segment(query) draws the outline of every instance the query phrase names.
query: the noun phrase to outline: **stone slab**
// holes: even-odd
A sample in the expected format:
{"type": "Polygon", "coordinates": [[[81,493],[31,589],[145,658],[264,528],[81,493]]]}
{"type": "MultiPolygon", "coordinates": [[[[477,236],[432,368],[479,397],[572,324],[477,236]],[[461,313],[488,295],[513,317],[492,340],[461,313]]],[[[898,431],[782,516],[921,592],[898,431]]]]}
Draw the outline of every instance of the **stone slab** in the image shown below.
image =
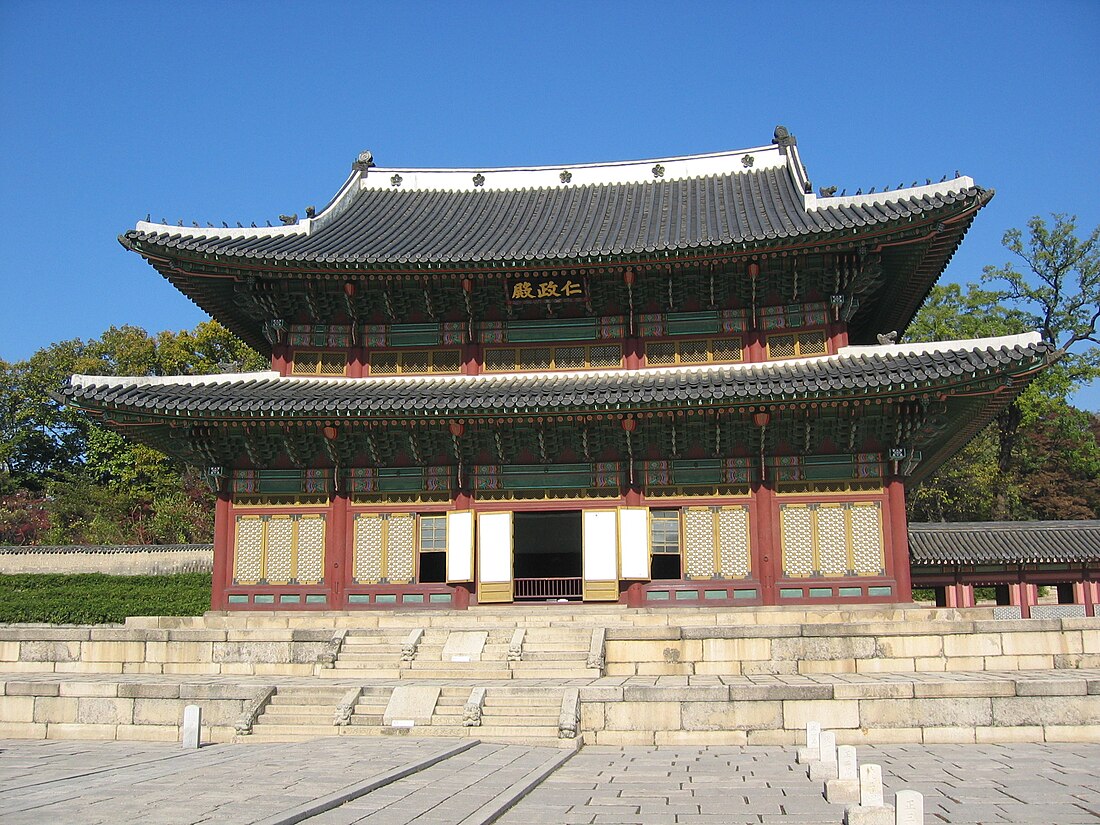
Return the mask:
{"type": "Polygon", "coordinates": [[[442,648],[441,658],[442,662],[472,662],[481,661],[482,653],[489,634],[485,631],[456,631],[449,634],[442,648]]]}
{"type": "Polygon", "coordinates": [[[415,685],[400,685],[394,688],[383,715],[383,725],[392,726],[396,723],[411,721],[415,725],[426,725],[430,724],[434,709],[441,693],[441,686],[415,685]]]}

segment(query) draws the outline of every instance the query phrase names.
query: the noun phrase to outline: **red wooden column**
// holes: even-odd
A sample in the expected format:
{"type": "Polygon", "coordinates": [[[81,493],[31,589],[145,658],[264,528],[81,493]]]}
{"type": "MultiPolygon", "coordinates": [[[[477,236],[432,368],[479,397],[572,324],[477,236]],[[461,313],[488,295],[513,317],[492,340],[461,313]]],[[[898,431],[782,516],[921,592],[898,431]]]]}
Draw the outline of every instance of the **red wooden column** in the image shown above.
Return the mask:
{"type": "Polygon", "coordinates": [[[1074,583],[1075,602],[1084,606],[1086,616],[1095,616],[1095,606],[1097,602],[1097,587],[1096,583],[1086,580],[1074,583]]]}
{"type": "Polygon", "coordinates": [[[892,550],[889,573],[893,574],[897,587],[896,599],[899,603],[912,601],[912,591],[904,485],[900,478],[889,479],[886,486],[888,517],[892,550]]]}
{"type": "Polygon", "coordinates": [[[231,502],[229,492],[217,494],[215,509],[214,541],[212,577],[211,610],[226,610],[228,605],[226,590],[231,585],[232,569],[232,539],[233,531],[231,502]]]}
{"type": "Polygon", "coordinates": [[[346,493],[339,492],[334,496],[329,509],[329,528],[326,532],[325,575],[328,586],[328,609],[345,609],[345,587],[351,576],[349,529],[349,502],[346,493]]]}
{"type": "Polygon", "coordinates": [[[778,603],[778,593],[776,583],[781,571],[782,562],[779,536],[778,515],[775,491],[765,482],[758,485],[754,493],[754,531],[756,549],[754,561],[758,566],[762,602],[773,606],[778,603]]]}
{"type": "Polygon", "coordinates": [[[1019,606],[1021,611],[1021,618],[1030,618],[1030,608],[1037,603],[1037,588],[1033,585],[1026,582],[1013,583],[1009,585],[1010,601],[1010,605],[1019,606]]]}

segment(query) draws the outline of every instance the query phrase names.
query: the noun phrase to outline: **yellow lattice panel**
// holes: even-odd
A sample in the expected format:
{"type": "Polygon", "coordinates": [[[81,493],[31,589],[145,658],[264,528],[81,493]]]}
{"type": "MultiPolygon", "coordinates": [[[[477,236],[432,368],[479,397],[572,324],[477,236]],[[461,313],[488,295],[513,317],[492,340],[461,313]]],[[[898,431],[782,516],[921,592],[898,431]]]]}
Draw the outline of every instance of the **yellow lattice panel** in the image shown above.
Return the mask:
{"type": "Polygon", "coordinates": [[[847,534],[845,520],[846,509],[839,505],[822,505],[816,512],[817,523],[818,567],[821,574],[827,576],[844,576],[848,570],[847,534]]]}
{"type": "Polygon", "coordinates": [[[369,359],[370,373],[373,375],[393,375],[399,373],[401,360],[399,354],[394,352],[382,351],[371,354],[369,359]]]}
{"type": "Polygon", "coordinates": [[[410,583],[414,576],[415,554],[415,516],[411,514],[394,514],[389,517],[387,533],[386,562],[385,576],[389,582],[410,583]]]}
{"type": "Polygon", "coordinates": [[[709,341],[704,339],[679,342],[679,360],[681,364],[704,364],[710,361],[709,341]]]}
{"type": "Polygon", "coordinates": [[[356,514],[354,521],[354,578],[359,583],[377,583],[383,577],[383,542],[384,520],[381,514],[356,514]]]}
{"type": "Polygon", "coordinates": [[[297,526],[296,578],[299,583],[318,583],[324,579],[325,517],[319,515],[303,515],[298,519],[297,526]]]}
{"type": "Polygon", "coordinates": [[[718,512],[719,574],[723,579],[747,577],[750,571],[749,517],[747,506],[722,507],[718,512]]]}
{"type": "Polygon", "coordinates": [[[431,371],[434,373],[459,373],[461,370],[461,359],[459,350],[444,350],[433,352],[431,356],[431,371]]]}
{"type": "Polygon", "coordinates": [[[797,353],[796,350],[795,337],[792,335],[780,335],[778,336],[770,336],[767,340],[767,347],[769,357],[774,359],[795,357],[797,353]]]}
{"type": "Polygon", "coordinates": [[[622,362],[622,350],[620,346],[616,345],[604,345],[602,346],[592,346],[589,351],[590,366],[594,368],[608,368],[621,366],[622,362]]]}
{"type": "Polygon", "coordinates": [[[882,534],[882,515],[880,503],[875,502],[853,504],[850,510],[852,543],[853,570],[858,575],[879,575],[884,569],[884,552],[882,534]]]}
{"type": "Polygon", "coordinates": [[[781,505],[780,510],[784,574],[788,577],[807,577],[813,574],[813,512],[807,505],[781,505]]]}
{"type": "Polygon", "coordinates": [[[236,522],[236,537],[234,549],[234,584],[248,584],[258,582],[262,576],[263,540],[264,523],[259,516],[238,516],[236,522]]]}
{"type": "Polygon", "coordinates": [[[552,365],[552,349],[548,347],[530,347],[519,350],[519,368],[522,370],[533,370],[542,371],[551,369],[552,365]]]}
{"type": "Polygon", "coordinates": [[[710,508],[687,508],[684,512],[685,564],[686,579],[708,579],[714,576],[714,535],[713,514],[710,508]]]}
{"type": "Polygon", "coordinates": [[[732,339],[721,339],[713,341],[713,359],[715,362],[738,361],[742,360],[743,354],[741,341],[739,337],[732,339]]]}
{"type": "Polygon", "coordinates": [[[675,364],[677,357],[677,348],[675,342],[654,342],[652,343],[647,343],[645,349],[647,366],[666,366],[675,364]]]}
{"type": "Polygon", "coordinates": [[[586,365],[586,355],[584,346],[577,346],[573,347],[557,347],[554,354],[554,364],[557,369],[583,369],[586,365]]]}
{"type": "Polygon", "coordinates": [[[486,350],[484,367],[488,371],[510,371],[516,369],[516,350],[513,348],[494,348],[486,350]]]}
{"type": "Polygon", "coordinates": [[[285,584],[291,580],[292,572],[293,538],[293,524],[289,516],[275,516],[266,522],[266,546],[264,570],[264,578],[269,584],[285,584]]]}
{"type": "Polygon", "coordinates": [[[826,354],[827,350],[825,335],[823,331],[817,330],[801,333],[797,336],[799,355],[803,356],[818,355],[826,354]]]}

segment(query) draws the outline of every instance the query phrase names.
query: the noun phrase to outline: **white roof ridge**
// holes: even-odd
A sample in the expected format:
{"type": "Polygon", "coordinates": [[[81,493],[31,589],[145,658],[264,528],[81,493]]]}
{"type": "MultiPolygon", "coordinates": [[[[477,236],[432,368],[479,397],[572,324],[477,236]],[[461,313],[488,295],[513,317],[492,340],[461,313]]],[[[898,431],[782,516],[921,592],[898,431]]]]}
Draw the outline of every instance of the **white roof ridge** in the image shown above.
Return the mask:
{"type": "Polygon", "coordinates": [[[1041,342],[1041,334],[1037,331],[1020,334],[973,339],[964,339],[944,341],[878,345],[851,345],[839,348],[838,355],[845,357],[857,357],[867,355],[907,355],[931,352],[940,352],[985,349],[1002,349],[1035,345],[1041,342]]]}
{"type": "Polygon", "coordinates": [[[860,195],[830,196],[826,197],[809,193],[804,198],[807,211],[835,207],[875,205],[897,200],[949,194],[977,186],[971,176],[960,176],[955,178],[941,182],[860,195]]]}
{"type": "Polygon", "coordinates": [[[1030,332],[1022,334],[976,339],[884,345],[853,345],[841,347],[836,354],[782,360],[648,367],[636,370],[623,369],[543,371],[535,372],[497,372],[476,374],[366,376],[355,378],[336,376],[284,376],[276,371],[264,371],[207,375],[145,376],[138,377],[73,375],[69,381],[75,386],[98,386],[206,385],[263,380],[273,380],[283,383],[355,385],[434,382],[444,384],[491,383],[505,381],[576,377],[624,377],[643,375],[707,374],[723,370],[768,372],[787,366],[837,361],[879,355],[910,355],[934,352],[970,351],[1031,346],[1042,341],[1040,333],[1030,332]]]}

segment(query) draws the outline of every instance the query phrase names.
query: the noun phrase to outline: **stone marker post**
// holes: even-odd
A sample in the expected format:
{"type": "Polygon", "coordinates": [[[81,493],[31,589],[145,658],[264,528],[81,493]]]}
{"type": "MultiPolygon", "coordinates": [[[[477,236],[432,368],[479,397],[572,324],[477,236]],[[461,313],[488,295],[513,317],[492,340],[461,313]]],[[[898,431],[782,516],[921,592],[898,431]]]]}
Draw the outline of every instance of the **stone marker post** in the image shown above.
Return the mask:
{"type": "Polygon", "coordinates": [[[864,807],[880,807],[884,806],[883,785],[880,765],[866,764],[859,767],[860,792],[860,805],[864,807]]]}
{"type": "Polygon", "coordinates": [[[856,750],[854,746],[842,745],[837,748],[837,778],[826,780],[826,798],[828,802],[836,804],[858,804],[860,799],[860,786],[857,769],[856,750]]]}
{"type": "Polygon", "coordinates": [[[184,709],[182,732],[182,741],[184,748],[193,749],[199,748],[201,743],[201,707],[197,705],[187,705],[184,709]]]}
{"type": "Polygon", "coordinates": [[[837,756],[837,749],[835,739],[835,733],[831,731],[822,731],[819,737],[819,755],[817,760],[810,762],[808,772],[809,778],[814,781],[824,781],[837,778],[838,773],[837,756]]]}
{"type": "Polygon", "coordinates": [[[796,757],[796,761],[801,764],[816,760],[819,756],[819,740],[821,729],[820,723],[815,721],[808,721],[806,727],[806,745],[798,749],[796,757]]]}
{"type": "Polygon", "coordinates": [[[924,825],[924,804],[923,795],[919,792],[911,790],[899,790],[896,795],[895,805],[896,809],[896,825],[924,825]]]}
{"type": "Polygon", "coordinates": [[[845,825],[895,825],[893,807],[884,804],[881,766],[870,764],[859,765],[860,804],[848,806],[845,812],[845,825]]]}

